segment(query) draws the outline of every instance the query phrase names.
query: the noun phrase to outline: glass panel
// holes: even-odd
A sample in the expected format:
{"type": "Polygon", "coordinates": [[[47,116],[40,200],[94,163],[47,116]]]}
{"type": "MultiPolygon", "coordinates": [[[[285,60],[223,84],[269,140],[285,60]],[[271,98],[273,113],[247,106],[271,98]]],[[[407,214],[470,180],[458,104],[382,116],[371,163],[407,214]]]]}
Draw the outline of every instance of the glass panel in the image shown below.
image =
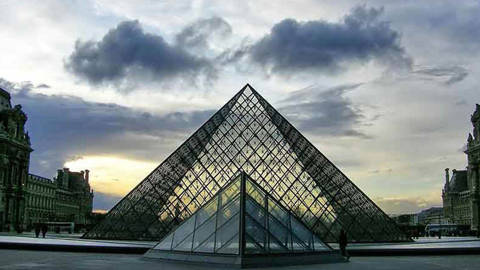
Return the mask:
{"type": "Polygon", "coordinates": [[[187,237],[179,244],[175,247],[174,246],[173,250],[178,251],[186,251],[190,252],[192,249],[193,233],[187,237]]]}
{"type": "Polygon", "coordinates": [[[247,180],[246,183],[246,190],[248,195],[250,195],[253,199],[257,201],[257,203],[264,207],[265,203],[265,195],[258,187],[251,183],[251,180],[247,180]]]}
{"type": "Polygon", "coordinates": [[[246,235],[245,252],[246,253],[252,254],[253,253],[264,253],[265,251],[255,240],[248,235],[246,235]]]}
{"type": "MultiPolygon", "coordinates": [[[[262,249],[262,251],[265,247],[266,243],[266,237],[267,235],[264,228],[260,226],[262,225],[257,224],[255,220],[248,215],[246,213],[245,218],[245,233],[257,243],[262,249]]],[[[248,247],[246,250],[247,253],[250,253],[248,247]]],[[[256,248],[255,251],[257,251],[256,248]]]]}
{"type": "Polygon", "coordinates": [[[197,217],[196,224],[196,228],[197,228],[203,224],[206,220],[214,214],[216,213],[218,204],[218,197],[215,197],[209,204],[204,207],[203,207],[197,211],[196,215],[197,217]]]}
{"type": "Polygon", "coordinates": [[[238,197],[232,201],[222,209],[220,211],[219,210],[217,227],[221,226],[233,216],[239,212],[240,206],[240,196],[236,196],[238,197]]]}
{"type": "Polygon", "coordinates": [[[214,252],[215,240],[215,234],[212,234],[210,237],[199,246],[195,248],[194,247],[194,252],[205,252],[212,253],[214,252]]]}
{"type": "Polygon", "coordinates": [[[237,234],[231,238],[228,242],[224,244],[221,248],[217,249],[216,253],[229,254],[238,254],[239,252],[239,234],[237,234]]]}
{"type": "Polygon", "coordinates": [[[323,243],[316,235],[313,235],[314,243],[314,247],[315,251],[330,250],[330,248],[323,243]]]}
{"type": "Polygon", "coordinates": [[[222,206],[224,206],[238,194],[239,194],[240,190],[241,176],[238,176],[234,183],[233,183],[227,188],[222,192],[221,197],[221,202],[222,206]]]}
{"type": "Polygon", "coordinates": [[[307,247],[304,245],[303,241],[302,241],[293,235],[292,236],[292,247],[293,251],[307,251],[307,247]]]}
{"type": "Polygon", "coordinates": [[[163,239],[159,244],[154,247],[154,249],[167,250],[171,250],[171,248],[173,237],[173,233],[163,239]]]}
{"type": "MultiPolygon", "coordinates": [[[[291,234],[285,226],[284,226],[271,216],[269,216],[269,231],[272,235],[274,237],[285,247],[289,249],[291,249],[291,234]]],[[[269,242],[272,243],[272,241],[269,242]]],[[[269,247],[272,248],[272,246],[269,247]]]]}
{"type": "MultiPolygon", "coordinates": [[[[270,237],[269,240],[269,252],[276,253],[282,253],[290,251],[283,245],[274,238],[272,237],[270,237]]],[[[291,246],[290,243],[289,246],[291,246]]]]}
{"type": "Polygon", "coordinates": [[[256,201],[254,201],[251,197],[247,195],[246,197],[246,201],[245,205],[246,209],[245,208],[246,212],[260,224],[265,227],[265,216],[264,209],[259,206],[256,201]]]}
{"type": "Polygon", "coordinates": [[[215,249],[218,250],[231,239],[233,235],[238,234],[239,226],[239,215],[237,214],[222,226],[217,228],[216,237],[216,242],[215,249]]]}
{"type": "Polygon", "coordinates": [[[195,217],[191,218],[190,218],[187,220],[175,230],[173,242],[172,247],[174,247],[176,246],[185,239],[188,235],[194,231],[195,219],[195,217]]]}
{"type": "Polygon", "coordinates": [[[193,248],[194,249],[207,239],[207,238],[215,232],[216,220],[216,215],[214,215],[200,227],[195,230],[193,248]]]}
{"type": "Polygon", "coordinates": [[[289,214],[278,205],[271,199],[268,199],[268,209],[270,214],[271,214],[284,225],[284,226],[289,227],[289,214]]]}
{"type": "Polygon", "coordinates": [[[313,250],[313,244],[312,233],[302,224],[295,219],[296,218],[291,217],[291,228],[292,232],[298,239],[304,243],[306,247],[313,250]]]}

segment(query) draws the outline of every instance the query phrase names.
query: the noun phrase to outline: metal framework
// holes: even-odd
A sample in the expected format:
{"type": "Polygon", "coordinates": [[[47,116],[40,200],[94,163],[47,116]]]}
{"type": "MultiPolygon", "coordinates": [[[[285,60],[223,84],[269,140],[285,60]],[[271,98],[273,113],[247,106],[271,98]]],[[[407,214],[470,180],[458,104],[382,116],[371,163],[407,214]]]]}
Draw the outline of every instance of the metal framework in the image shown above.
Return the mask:
{"type": "Polygon", "coordinates": [[[239,171],[245,172],[257,183],[325,242],[336,242],[341,228],[345,230],[350,240],[358,242],[378,242],[407,241],[411,240],[395,223],[331,162],[317,149],[255,90],[248,83],[229,101],[123,199],[111,209],[104,220],[83,236],[84,238],[111,239],[160,240],[205,204],[239,171]]]}

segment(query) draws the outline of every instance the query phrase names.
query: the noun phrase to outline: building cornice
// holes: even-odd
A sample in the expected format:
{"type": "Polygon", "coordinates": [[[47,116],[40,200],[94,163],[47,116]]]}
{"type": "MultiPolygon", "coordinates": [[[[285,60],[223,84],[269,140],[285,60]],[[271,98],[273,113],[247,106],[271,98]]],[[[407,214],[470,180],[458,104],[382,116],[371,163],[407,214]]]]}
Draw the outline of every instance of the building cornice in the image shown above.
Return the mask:
{"type": "Polygon", "coordinates": [[[0,134],[0,142],[6,142],[6,143],[16,147],[22,148],[24,150],[31,152],[34,150],[30,145],[26,143],[20,142],[16,139],[10,137],[2,136],[2,134],[0,134]]]}

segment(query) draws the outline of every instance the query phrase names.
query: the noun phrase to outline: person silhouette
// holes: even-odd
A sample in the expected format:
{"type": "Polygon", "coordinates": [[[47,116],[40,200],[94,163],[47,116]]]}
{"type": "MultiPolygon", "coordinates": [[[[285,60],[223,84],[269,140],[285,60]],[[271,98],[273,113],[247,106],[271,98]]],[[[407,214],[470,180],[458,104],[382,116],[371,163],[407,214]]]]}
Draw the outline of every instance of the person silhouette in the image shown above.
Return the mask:
{"type": "Polygon", "coordinates": [[[45,236],[47,232],[48,228],[46,224],[43,224],[41,229],[43,238],[45,238],[45,236]]]}
{"type": "Polygon", "coordinates": [[[35,234],[36,238],[38,238],[40,233],[41,227],[40,229],[40,224],[36,223],[35,226],[35,234]]]}
{"type": "Polygon", "coordinates": [[[346,249],[347,245],[348,245],[348,241],[346,232],[342,229],[341,229],[339,237],[339,244],[342,256],[346,257],[347,261],[348,261],[350,257],[346,249]]]}

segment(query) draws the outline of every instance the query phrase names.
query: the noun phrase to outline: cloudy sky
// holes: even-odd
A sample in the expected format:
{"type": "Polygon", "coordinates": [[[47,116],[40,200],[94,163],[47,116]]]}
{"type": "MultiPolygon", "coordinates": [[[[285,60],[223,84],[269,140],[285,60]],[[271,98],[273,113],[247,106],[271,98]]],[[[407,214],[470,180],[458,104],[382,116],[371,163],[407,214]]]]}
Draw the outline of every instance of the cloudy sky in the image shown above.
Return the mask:
{"type": "Polygon", "coordinates": [[[94,209],[108,209],[141,180],[246,83],[250,83],[365,192],[388,213],[414,212],[440,203],[445,167],[464,169],[467,160],[462,151],[471,128],[469,118],[480,98],[477,80],[480,76],[480,5],[478,1],[321,1],[307,0],[285,1],[169,1],[140,0],[134,1],[30,1],[2,0],[0,4],[0,87],[11,92],[13,104],[21,104],[29,117],[27,125],[35,151],[31,155],[31,172],[47,177],[54,176],[56,169],[66,166],[73,170],[90,169],[95,196],[94,209]]]}

